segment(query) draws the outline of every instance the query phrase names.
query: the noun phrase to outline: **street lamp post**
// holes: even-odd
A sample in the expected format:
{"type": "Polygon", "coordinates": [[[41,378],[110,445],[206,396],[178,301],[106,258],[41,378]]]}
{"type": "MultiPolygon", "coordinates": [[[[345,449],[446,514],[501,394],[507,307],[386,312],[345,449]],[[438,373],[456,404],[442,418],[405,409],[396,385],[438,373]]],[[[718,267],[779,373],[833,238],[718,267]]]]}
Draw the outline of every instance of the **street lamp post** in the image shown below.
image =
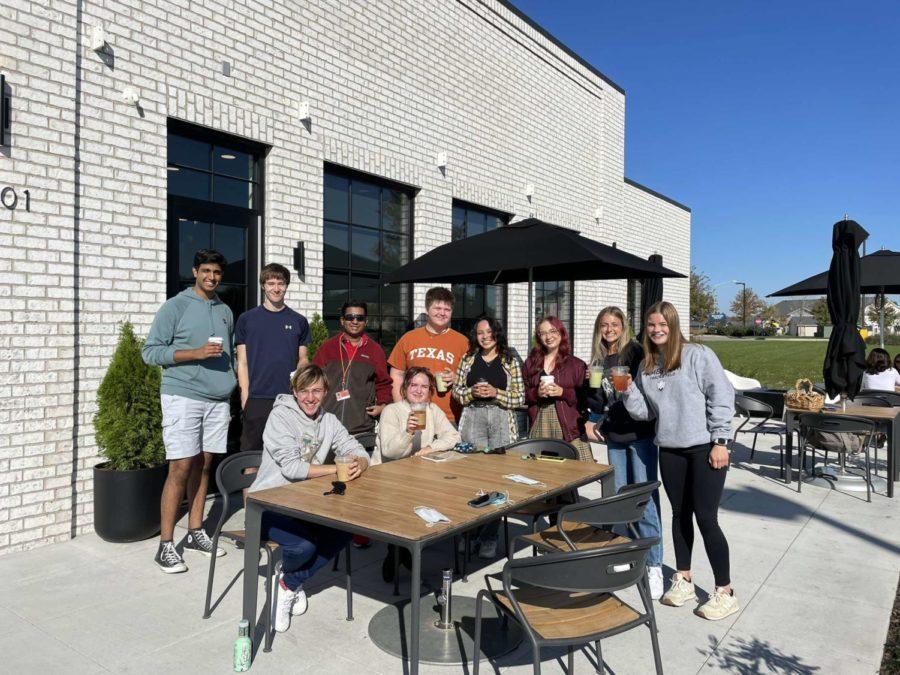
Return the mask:
{"type": "Polygon", "coordinates": [[[733,283],[737,284],[742,286],[742,323],[745,330],[747,326],[747,304],[746,287],[746,283],[738,280],[733,280],[733,283]]]}

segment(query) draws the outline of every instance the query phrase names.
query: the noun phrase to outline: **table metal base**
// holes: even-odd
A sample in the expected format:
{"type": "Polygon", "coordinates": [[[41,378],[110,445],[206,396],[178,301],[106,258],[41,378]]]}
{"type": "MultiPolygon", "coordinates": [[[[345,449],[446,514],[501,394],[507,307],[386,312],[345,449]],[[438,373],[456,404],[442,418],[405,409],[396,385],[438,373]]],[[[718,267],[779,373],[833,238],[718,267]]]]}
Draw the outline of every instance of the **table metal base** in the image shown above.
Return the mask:
{"type": "MultiPolygon", "coordinates": [[[[476,599],[468,597],[454,596],[452,605],[453,615],[452,629],[441,629],[436,626],[440,619],[440,607],[434,595],[426,595],[420,599],[420,662],[435,664],[459,664],[472,661],[476,607],[476,599]]],[[[408,645],[410,618],[410,602],[403,602],[383,608],[370,621],[368,631],[371,640],[382,650],[400,658],[408,659],[408,645]]],[[[483,599],[481,659],[499,657],[515,649],[524,636],[515,621],[508,621],[506,630],[501,628],[501,620],[492,604],[483,599]]]]}
{"type": "MultiPolygon", "coordinates": [[[[860,474],[843,470],[839,465],[830,465],[816,470],[817,476],[828,480],[833,488],[845,492],[866,492],[866,481],[864,476],[860,474]]],[[[872,485],[871,490],[874,492],[886,493],[887,485],[887,481],[883,478],[872,475],[871,480],[872,485]]]]}

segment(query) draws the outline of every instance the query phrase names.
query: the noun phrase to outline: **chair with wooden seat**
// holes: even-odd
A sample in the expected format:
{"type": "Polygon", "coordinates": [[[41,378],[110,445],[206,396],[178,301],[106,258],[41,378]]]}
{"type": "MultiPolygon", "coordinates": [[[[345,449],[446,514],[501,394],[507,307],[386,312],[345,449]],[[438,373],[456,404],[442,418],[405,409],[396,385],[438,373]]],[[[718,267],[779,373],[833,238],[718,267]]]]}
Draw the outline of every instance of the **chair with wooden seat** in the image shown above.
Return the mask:
{"type": "MultiPolygon", "coordinates": [[[[245,538],[245,529],[226,530],[222,529],[230,514],[231,500],[252,484],[256,477],[256,473],[246,473],[247,469],[258,469],[261,463],[262,451],[245,451],[226,457],[218,466],[215,477],[217,488],[222,498],[222,512],[212,537],[212,544],[214,552],[221,537],[243,545],[245,538]]],[[[261,549],[266,551],[266,577],[265,581],[266,597],[264,608],[265,643],[263,651],[270,652],[274,633],[272,625],[272,582],[275,566],[275,561],[280,552],[280,546],[275,542],[266,540],[261,542],[261,549]]],[[[209,618],[212,612],[212,591],[217,556],[211,555],[203,618],[209,618]]],[[[346,567],[348,620],[352,619],[352,594],[350,582],[350,544],[346,548],[347,562],[346,567]]]]}
{"type": "Polygon", "coordinates": [[[557,524],[535,533],[520,536],[518,539],[544,552],[570,551],[609,547],[629,542],[630,537],[618,535],[605,527],[624,524],[634,539],[639,537],[635,524],[643,518],[645,511],[652,502],[652,493],[660,487],[660,481],[648,481],[624,486],[614,495],[563,506],[558,513],[557,524]]]}
{"type": "Polygon", "coordinates": [[[545,647],[566,647],[568,654],[567,674],[573,672],[574,648],[594,643],[597,662],[596,673],[605,672],[601,648],[601,640],[641,626],[649,627],[656,672],[663,673],[652,601],[644,577],[649,550],[660,540],[654,537],[601,548],[553,553],[547,555],[507,560],[500,575],[486,575],[486,589],[479,591],[476,604],[473,674],[479,673],[483,598],[489,599],[505,622],[509,617],[519,623],[531,644],[534,674],[541,674],[541,649],[545,647]],[[636,586],[643,606],[642,610],[631,606],[618,597],[615,592],[636,586]],[[491,588],[491,579],[502,581],[502,589],[491,588]]]}
{"type": "MultiPolygon", "coordinates": [[[[551,453],[568,460],[578,460],[578,452],[571,444],[559,439],[534,439],[528,438],[505,447],[505,453],[526,455],[531,454],[551,453]]],[[[533,534],[540,519],[558,512],[564,503],[557,498],[524,506],[503,517],[504,543],[507,558],[511,557],[508,516],[515,516],[523,519],[530,520],[530,529],[533,534]]],[[[577,501],[577,490],[564,498],[570,501],[577,501]]]]}
{"type": "Polygon", "coordinates": [[[786,431],[785,425],[780,422],[773,422],[774,410],[770,404],[742,394],[735,394],[735,412],[741,418],[741,422],[735,430],[735,437],[739,433],[753,434],[753,439],[751,449],[750,461],[753,461],[757,439],[760,434],[777,436],[779,440],[780,474],[783,478],[785,472],[784,459],[784,439],[786,431]],[[753,422],[752,426],[747,427],[751,422],[751,417],[753,422]]]}

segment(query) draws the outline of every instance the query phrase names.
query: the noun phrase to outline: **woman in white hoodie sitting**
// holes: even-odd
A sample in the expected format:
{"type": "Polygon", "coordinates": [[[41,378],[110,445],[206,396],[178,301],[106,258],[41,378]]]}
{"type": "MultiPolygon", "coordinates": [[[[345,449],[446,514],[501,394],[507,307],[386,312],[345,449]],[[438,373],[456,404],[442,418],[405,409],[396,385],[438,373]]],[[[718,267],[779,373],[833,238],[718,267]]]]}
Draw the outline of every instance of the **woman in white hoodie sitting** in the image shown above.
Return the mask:
{"type": "MultiPolygon", "coordinates": [[[[326,476],[335,477],[337,471],[335,463],[326,463],[335,455],[346,455],[355,458],[350,465],[348,479],[353,481],[369,467],[368,455],[360,443],[345,429],[334,415],[323,411],[321,405],[328,392],[328,384],[324,373],[318,366],[311,364],[299,368],[291,378],[292,394],[281,394],[276,398],[263,434],[264,449],[260,467],[249,493],[308,479],[326,476]]],[[[278,542],[282,551],[282,565],[273,582],[275,593],[275,629],[280,632],[288,630],[292,615],[302,615],[309,605],[302,584],[333,558],[350,541],[351,535],[334,529],[297,520],[282,514],[264,512],[262,522],[262,538],[278,542]]]]}
{"type": "Polygon", "coordinates": [[[422,455],[453,448],[461,439],[460,434],[448,419],[440,407],[430,401],[435,388],[434,376],[424,367],[412,367],[405,371],[401,392],[403,400],[390,404],[383,409],[379,422],[379,427],[375,450],[372,457],[372,465],[415,455],[422,455]],[[413,404],[425,404],[425,430],[419,430],[412,408],[413,404]]]}

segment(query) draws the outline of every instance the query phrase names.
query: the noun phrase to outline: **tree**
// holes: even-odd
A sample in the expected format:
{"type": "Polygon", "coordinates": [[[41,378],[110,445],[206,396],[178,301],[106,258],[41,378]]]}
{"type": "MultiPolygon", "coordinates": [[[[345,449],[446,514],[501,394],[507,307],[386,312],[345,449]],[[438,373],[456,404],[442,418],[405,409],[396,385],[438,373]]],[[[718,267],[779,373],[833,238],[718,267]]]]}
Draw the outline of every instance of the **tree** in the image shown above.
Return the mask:
{"type": "Polygon", "coordinates": [[[777,308],[773,305],[766,305],[760,312],[760,316],[764,321],[767,325],[778,319],[777,312],[777,308]]]}
{"type": "Polygon", "coordinates": [[[825,298],[819,298],[810,310],[815,320],[817,325],[823,327],[831,324],[831,320],[830,315],[828,310],[827,301],[825,298]]]}
{"type": "Polygon", "coordinates": [[[318,313],[315,313],[310,324],[310,332],[311,342],[307,349],[307,354],[309,362],[311,363],[316,352],[323,342],[328,339],[329,335],[327,326],[318,313]]]}
{"type": "MultiPolygon", "coordinates": [[[[885,300],[884,307],[884,325],[886,334],[892,332],[893,328],[900,318],[894,304],[888,300],[885,300]]],[[[882,302],[882,298],[879,294],[870,306],[866,318],[869,323],[873,324],[880,325],[880,311],[882,302]]]]}
{"type": "Polygon", "coordinates": [[[709,278],[704,274],[697,271],[692,267],[690,273],[690,320],[697,322],[706,322],[711,314],[715,312],[716,306],[716,300],[712,290],[709,278]]]}
{"type": "Polygon", "coordinates": [[[145,364],[141,356],[142,341],[135,336],[132,325],[126,322],[122,327],[119,341],[109,366],[97,391],[97,411],[94,417],[95,438],[101,454],[108,460],[109,468],[117,470],[131,470],[156,466],[165,462],[165,451],[162,438],[161,426],[162,416],[159,397],[161,376],[161,368],[145,364]]]}
{"type": "Polygon", "coordinates": [[[741,318],[741,323],[746,326],[749,318],[762,312],[766,308],[766,304],[752,289],[747,288],[745,292],[743,288],[735,297],[730,306],[730,310],[732,314],[741,318]]]}

